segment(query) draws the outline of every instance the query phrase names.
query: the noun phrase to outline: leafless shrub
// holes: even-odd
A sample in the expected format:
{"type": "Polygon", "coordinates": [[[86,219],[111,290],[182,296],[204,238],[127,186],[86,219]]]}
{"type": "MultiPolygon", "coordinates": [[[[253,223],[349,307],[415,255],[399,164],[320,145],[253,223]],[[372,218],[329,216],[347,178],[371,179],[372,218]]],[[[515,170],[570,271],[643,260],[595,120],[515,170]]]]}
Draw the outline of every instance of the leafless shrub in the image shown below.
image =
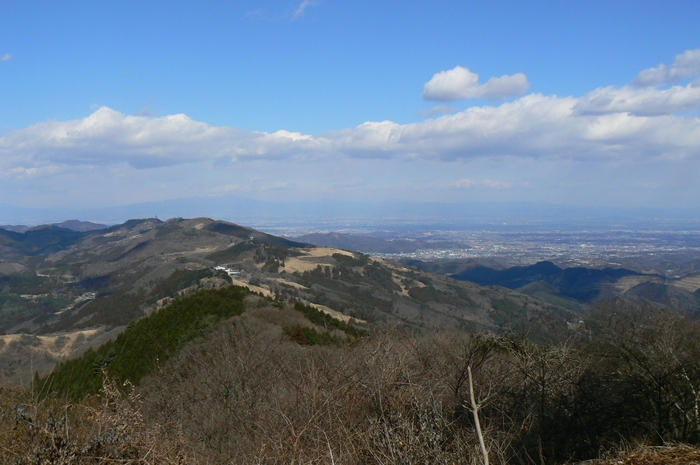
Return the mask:
{"type": "Polygon", "coordinates": [[[30,391],[5,391],[1,393],[3,401],[0,407],[0,462],[18,465],[33,465],[56,464],[62,465],[122,463],[135,464],[165,464],[180,463],[186,458],[180,451],[181,447],[177,440],[162,437],[156,425],[147,427],[140,410],[140,398],[132,388],[126,397],[111,380],[106,380],[101,398],[75,405],[63,403],[54,399],[39,399],[30,391]]]}
{"type": "MultiPolygon", "coordinates": [[[[700,346],[697,326],[675,316],[656,313],[594,315],[582,338],[547,345],[494,335],[439,332],[422,334],[399,328],[378,332],[351,345],[300,346],[283,335],[282,326],[310,323],[292,309],[259,307],[224,323],[200,339],[189,344],[139,389],[106,381],[100,396],[70,406],[55,399],[40,400],[25,391],[0,391],[0,463],[34,464],[45,463],[86,464],[126,463],[279,464],[482,464],[486,456],[491,464],[521,463],[526,464],[564,463],[592,456],[625,438],[620,432],[633,421],[618,413],[632,412],[651,425],[655,417],[644,410],[655,401],[654,414],[667,407],[659,422],[667,436],[697,434],[700,346]],[[480,446],[477,422],[481,426],[483,442],[480,446]]],[[[644,448],[634,447],[639,457],[651,457],[644,448]]],[[[677,457],[692,457],[694,452],[685,448],[677,457]]],[[[620,452],[623,461],[633,456],[620,452]]],[[[651,439],[640,434],[628,438],[651,439]]]]}
{"type": "Polygon", "coordinates": [[[153,381],[144,393],[152,402],[148,410],[162,424],[182,424],[191,453],[217,463],[377,463],[471,463],[475,453],[476,437],[471,430],[465,430],[454,417],[454,406],[445,380],[437,379],[432,368],[417,356],[415,337],[398,331],[378,335],[353,346],[333,347],[301,347],[283,338],[278,326],[270,325],[252,315],[235,318],[201,344],[190,346],[167,371],[153,381]]]}

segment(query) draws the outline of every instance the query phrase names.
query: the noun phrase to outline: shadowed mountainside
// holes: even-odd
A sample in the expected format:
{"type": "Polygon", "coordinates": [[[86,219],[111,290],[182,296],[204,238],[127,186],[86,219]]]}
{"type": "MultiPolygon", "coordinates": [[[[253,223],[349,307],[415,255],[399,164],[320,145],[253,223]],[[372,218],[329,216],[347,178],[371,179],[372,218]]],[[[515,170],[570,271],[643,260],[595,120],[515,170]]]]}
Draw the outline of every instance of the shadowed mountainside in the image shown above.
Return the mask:
{"type": "Polygon", "coordinates": [[[512,289],[518,289],[538,281],[542,281],[556,288],[558,292],[567,297],[586,302],[593,302],[605,296],[603,287],[616,281],[623,277],[640,274],[631,270],[607,268],[601,270],[589,268],[575,267],[563,269],[548,261],[544,261],[530,266],[521,266],[498,270],[479,265],[467,270],[451,275],[454,279],[469,281],[486,286],[498,285],[512,289]]]}

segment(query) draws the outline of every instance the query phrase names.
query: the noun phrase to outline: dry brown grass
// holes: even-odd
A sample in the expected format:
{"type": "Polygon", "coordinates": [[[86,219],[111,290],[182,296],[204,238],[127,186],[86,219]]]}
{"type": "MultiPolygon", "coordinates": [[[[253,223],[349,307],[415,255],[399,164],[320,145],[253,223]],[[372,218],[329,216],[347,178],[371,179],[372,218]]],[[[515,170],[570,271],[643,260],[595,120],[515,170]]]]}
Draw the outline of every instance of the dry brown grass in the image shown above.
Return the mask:
{"type": "Polygon", "coordinates": [[[671,445],[658,447],[639,447],[632,450],[621,451],[606,459],[590,461],[586,463],[593,465],[681,465],[700,464],[700,448],[682,444],[671,445]]]}
{"type": "Polygon", "coordinates": [[[81,465],[124,464],[145,465],[190,463],[183,450],[179,434],[164,436],[160,425],[147,425],[141,412],[141,400],[131,385],[119,386],[108,380],[104,384],[101,396],[87,400],[79,404],[72,404],[53,399],[40,400],[30,391],[18,389],[12,390],[0,389],[0,463],[19,465],[81,465]],[[122,388],[130,392],[126,395],[122,393],[122,388]]]}

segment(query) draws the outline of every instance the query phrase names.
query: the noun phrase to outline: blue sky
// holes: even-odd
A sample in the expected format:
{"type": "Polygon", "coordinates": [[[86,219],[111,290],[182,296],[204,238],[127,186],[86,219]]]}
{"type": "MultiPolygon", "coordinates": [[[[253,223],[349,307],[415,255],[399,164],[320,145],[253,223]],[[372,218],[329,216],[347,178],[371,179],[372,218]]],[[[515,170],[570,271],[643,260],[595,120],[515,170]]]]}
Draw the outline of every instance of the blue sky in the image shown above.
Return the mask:
{"type": "Polygon", "coordinates": [[[552,2],[365,1],[300,0],[215,2],[8,1],[0,3],[0,203],[30,207],[100,207],[184,197],[233,195],[264,200],[528,201],[578,205],[694,207],[700,197],[700,2],[623,1],[552,2]]]}

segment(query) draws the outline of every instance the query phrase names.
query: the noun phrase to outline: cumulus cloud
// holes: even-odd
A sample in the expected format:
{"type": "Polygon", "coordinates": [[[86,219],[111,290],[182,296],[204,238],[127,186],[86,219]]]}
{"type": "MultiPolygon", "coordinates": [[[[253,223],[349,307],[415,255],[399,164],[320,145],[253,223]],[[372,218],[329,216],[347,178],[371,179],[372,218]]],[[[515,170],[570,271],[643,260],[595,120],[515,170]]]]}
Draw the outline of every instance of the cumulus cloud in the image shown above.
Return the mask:
{"type": "MultiPolygon", "coordinates": [[[[368,121],[358,126],[319,134],[307,134],[283,128],[273,132],[248,131],[196,121],[184,114],[157,116],[146,111],[131,116],[100,106],[84,118],[66,121],[46,121],[0,135],[0,176],[4,199],[26,199],[41,193],[41,202],[56,203],[58,199],[111,198],[114,204],[175,197],[197,193],[242,193],[272,200],[296,195],[299,199],[344,194],[368,199],[411,194],[422,200],[445,200],[445,196],[475,199],[530,199],[605,203],[690,202],[697,197],[697,175],[700,164],[700,111],[700,80],[680,85],[601,87],[580,96],[563,97],[531,93],[503,103],[473,106],[462,111],[439,105],[427,111],[427,119],[404,125],[393,121],[368,121]],[[654,192],[642,191],[644,185],[659,186],[654,192]],[[344,186],[343,182],[359,178],[363,181],[344,186]]],[[[477,75],[470,74],[471,88],[486,87],[490,81],[480,86],[477,75]]],[[[684,69],[689,59],[677,59],[671,68],[684,69]]],[[[689,71],[674,71],[675,75],[689,76],[689,71]]]]}
{"type": "MultiPolygon", "coordinates": [[[[700,81],[684,85],[676,85],[666,89],[630,86],[598,88],[580,97],[564,97],[530,94],[499,105],[474,106],[462,111],[408,124],[401,124],[391,121],[368,121],[356,127],[314,135],[281,129],[275,132],[242,131],[232,127],[212,125],[194,120],[183,114],[158,117],[145,115],[130,116],[106,107],[99,108],[83,119],[67,121],[47,121],[0,136],[0,176],[15,178],[37,176],[76,166],[91,167],[125,164],[138,169],[195,164],[223,166],[248,163],[257,160],[328,161],[373,159],[378,160],[402,159],[444,162],[481,159],[502,160],[518,158],[532,160],[614,160],[617,164],[642,160],[700,159],[700,118],[680,113],[700,109],[700,81]]],[[[509,187],[495,181],[490,185],[480,181],[484,187],[509,187]]],[[[467,179],[461,187],[470,187],[467,179]]]]}
{"type": "Polygon", "coordinates": [[[668,67],[664,64],[651,68],[646,69],[640,72],[633,82],[637,86],[653,86],[675,82],[682,79],[700,76],[700,48],[693,50],[688,50],[683,53],[676,56],[672,65],[668,67]]]}
{"type": "Polygon", "coordinates": [[[282,130],[272,133],[256,132],[248,133],[229,127],[218,127],[195,121],[183,114],[160,117],[128,116],[103,106],[84,119],[68,121],[52,121],[36,124],[25,129],[12,132],[0,138],[0,153],[4,164],[19,166],[84,165],[103,165],[119,163],[126,163],[138,168],[145,168],[215,160],[235,161],[239,159],[256,158],[303,157],[306,151],[312,151],[324,143],[323,139],[282,130]]]}
{"type": "Polygon", "coordinates": [[[509,156],[538,158],[547,157],[563,157],[578,160],[609,157],[632,159],[641,156],[700,156],[700,119],[678,115],[640,116],[629,113],[582,114],[575,110],[581,98],[549,96],[530,94],[514,101],[495,106],[473,107],[458,113],[416,123],[402,125],[389,121],[363,124],[354,129],[328,135],[334,149],[350,156],[384,158],[399,156],[410,158],[426,158],[446,161],[471,158],[509,156]]]}
{"type": "Polygon", "coordinates": [[[8,60],[12,59],[13,55],[9,53],[7,53],[0,57],[0,59],[3,61],[10,61],[8,60]]]}
{"type": "Polygon", "coordinates": [[[523,94],[531,87],[524,73],[490,78],[485,84],[479,84],[479,75],[460,65],[451,70],[443,71],[436,74],[424,85],[423,98],[427,100],[442,101],[453,101],[474,98],[498,99],[504,97],[523,94]]]}
{"type": "Polygon", "coordinates": [[[667,89],[660,89],[653,87],[638,88],[627,86],[620,88],[611,86],[594,90],[585,96],[576,104],[575,109],[579,114],[598,114],[622,112],[627,112],[640,116],[651,116],[669,114],[700,108],[700,82],[696,81],[686,86],[673,86],[667,89]]]}

